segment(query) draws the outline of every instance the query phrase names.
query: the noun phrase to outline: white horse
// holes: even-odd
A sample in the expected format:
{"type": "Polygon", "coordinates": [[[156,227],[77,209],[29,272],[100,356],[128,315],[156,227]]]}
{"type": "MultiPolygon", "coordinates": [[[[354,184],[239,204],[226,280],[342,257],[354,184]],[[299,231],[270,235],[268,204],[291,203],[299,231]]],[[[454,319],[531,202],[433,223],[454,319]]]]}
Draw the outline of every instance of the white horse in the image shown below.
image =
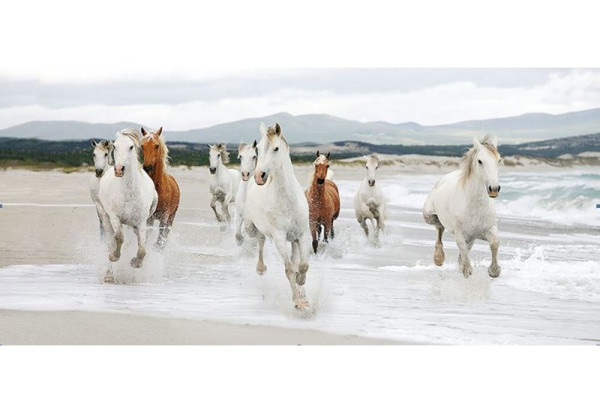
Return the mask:
{"type": "Polygon", "coordinates": [[[228,207],[229,203],[235,202],[236,196],[241,175],[238,170],[226,168],[225,164],[229,162],[229,154],[226,149],[226,144],[221,143],[214,145],[207,145],[210,149],[209,155],[210,163],[209,169],[211,176],[209,186],[212,197],[210,205],[214,212],[216,217],[219,222],[225,221],[230,223],[231,219],[228,207]],[[221,215],[216,211],[216,202],[221,202],[221,215]]]}
{"type": "MultiPolygon", "coordinates": [[[[115,160],[114,173],[105,173],[100,182],[99,193],[99,198],[102,208],[102,220],[109,243],[109,259],[114,262],[120,258],[122,244],[124,239],[122,225],[124,224],[132,227],[137,237],[138,245],[137,255],[131,261],[131,266],[135,268],[141,268],[146,252],[145,247],[146,239],[147,221],[155,211],[158,200],[158,196],[151,178],[143,170],[139,158],[141,135],[136,129],[128,128],[116,133],[114,144],[114,156],[115,160]]],[[[108,277],[104,281],[111,281],[112,276],[108,277]]]]}
{"type": "Polygon", "coordinates": [[[459,251],[459,268],[465,278],[469,277],[473,271],[468,255],[476,238],[488,241],[491,249],[492,261],[487,273],[494,278],[500,275],[501,269],[497,261],[497,254],[499,243],[497,231],[495,205],[489,200],[498,196],[500,189],[498,174],[498,169],[501,158],[498,152],[496,138],[486,135],[482,141],[474,138],[472,147],[465,155],[460,169],[447,174],[438,181],[430,193],[424,204],[423,213],[424,218],[427,223],[435,226],[437,230],[437,241],[435,245],[434,263],[439,266],[443,265],[445,258],[442,241],[442,236],[445,229],[454,234],[459,251]]]}
{"type": "Polygon", "coordinates": [[[366,176],[359,188],[355,196],[354,201],[355,212],[356,218],[367,236],[369,236],[369,231],[367,223],[368,218],[375,233],[375,240],[377,241],[379,237],[379,232],[384,230],[385,224],[384,222],[385,218],[386,200],[380,188],[376,183],[376,172],[379,167],[380,160],[375,154],[366,157],[366,176]]]}
{"type": "Polygon", "coordinates": [[[310,238],[308,202],[302,188],[298,182],[294,173],[290,157],[290,148],[283,135],[279,124],[268,128],[261,122],[260,127],[261,139],[257,146],[258,158],[254,174],[254,181],[249,184],[244,215],[244,226],[247,234],[258,239],[259,243],[258,262],[256,268],[258,274],[264,274],[267,268],[263,260],[265,237],[271,237],[284,262],[286,275],[290,283],[296,308],[308,307],[304,287],[309,266],[307,260],[310,238]],[[291,256],[287,243],[291,242],[291,256]]]}
{"type": "Polygon", "coordinates": [[[241,180],[235,197],[236,211],[236,240],[239,246],[243,243],[244,237],[242,231],[242,227],[244,214],[244,210],[247,196],[247,190],[250,176],[253,176],[257,160],[257,141],[255,140],[253,144],[241,143],[238,148],[238,159],[240,159],[241,180]]]}
{"type": "Polygon", "coordinates": [[[102,239],[104,236],[104,230],[102,222],[102,208],[98,196],[100,180],[107,170],[112,167],[113,163],[112,151],[113,147],[112,142],[105,140],[98,142],[91,140],[91,144],[94,149],[93,152],[93,158],[95,170],[95,175],[91,177],[89,184],[90,196],[96,207],[99,220],[100,232],[102,239]]]}

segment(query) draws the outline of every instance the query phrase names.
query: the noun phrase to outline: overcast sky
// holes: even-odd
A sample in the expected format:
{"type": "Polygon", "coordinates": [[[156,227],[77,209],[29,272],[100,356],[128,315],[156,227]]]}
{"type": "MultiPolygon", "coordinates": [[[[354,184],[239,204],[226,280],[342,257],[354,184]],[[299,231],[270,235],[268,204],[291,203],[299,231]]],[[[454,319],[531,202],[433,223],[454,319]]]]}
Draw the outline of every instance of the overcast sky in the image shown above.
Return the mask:
{"type": "Polygon", "coordinates": [[[93,122],[133,121],[149,125],[164,125],[173,130],[199,128],[250,117],[258,117],[278,112],[288,112],[294,114],[324,113],[358,121],[383,121],[395,123],[413,121],[426,125],[517,115],[529,112],[559,113],[600,107],[600,70],[596,69],[253,69],[213,70],[164,74],[145,73],[139,81],[135,75],[121,76],[110,74],[73,77],[45,73],[21,75],[8,71],[0,72],[0,129],[33,120],[75,120],[93,122]]]}

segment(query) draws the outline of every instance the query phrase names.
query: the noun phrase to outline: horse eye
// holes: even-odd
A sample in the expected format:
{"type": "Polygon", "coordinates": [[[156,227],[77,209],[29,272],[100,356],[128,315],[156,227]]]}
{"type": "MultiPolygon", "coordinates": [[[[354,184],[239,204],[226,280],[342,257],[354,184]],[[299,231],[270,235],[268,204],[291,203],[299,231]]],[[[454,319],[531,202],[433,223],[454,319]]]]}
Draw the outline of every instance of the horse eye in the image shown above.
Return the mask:
{"type": "Polygon", "coordinates": [[[279,147],[277,147],[273,149],[275,150],[273,151],[277,152],[279,149],[279,147]]]}
{"type": "Polygon", "coordinates": [[[155,149],[158,149],[159,147],[159,146],[157,143],[155,146],[155,149]]]}
{"type": "Polygon", "coordinates": [[[484,163],[480,160],[478,160],[478,163],[481,165],[484,163]]]}
{"type": "Polygon", "coordinates": [[[133,146],[134,148],[133,144],[131,147],[130,145],[130,150],[133,150],[133,146]]]}
{"type": "Polygon", "coordinates": [[[108,153],[105,153],[105,157],[109,156],[108,155],[108,153]]]}
{"type": "Polygon", "coordinates": [[[257,159],[257,158],[256,154],[253,158],[253,159],[257,159]]]}
{"type": "Polygon", "coordinates": [[[327,165],[326,168],[329,169],[329,166],[331,165],[327,165]]]}
{"type": "Polygon", "coordinates": [[[218,154],[217,157],[220,157],[222,155],[218,154]]]}
{"type": "Polygon", "coordinates": [[[499,158],[498,163],[501,163],[502,159],[500,159],[499,158]]]}

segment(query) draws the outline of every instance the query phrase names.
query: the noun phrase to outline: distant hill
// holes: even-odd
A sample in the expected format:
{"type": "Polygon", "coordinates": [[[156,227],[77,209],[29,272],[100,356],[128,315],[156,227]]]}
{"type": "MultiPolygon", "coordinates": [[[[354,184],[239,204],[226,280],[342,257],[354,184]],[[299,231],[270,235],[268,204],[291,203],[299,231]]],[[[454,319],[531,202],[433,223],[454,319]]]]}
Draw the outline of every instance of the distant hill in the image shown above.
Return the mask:
{"type": "MultiPolygon", "coordinates": [[[[570,136],[590,134],[600,130],[600,108],[557,115],[533,113],[512,117],[467,121],[444,125],[425,126],[412,122],[397,124],[382,122],[359,122],[321,114],[293,116],[287,113],[279,113],[259,118],[254,118],[225,123],[206,128],[183,131],[172,131],[164,124],[167,141],[205,143],[221,141],[231,143],[237,143],[243,140],[248,141],[258,138],[258,126],[260,121],[270,124],[281,123],[285,135],[290,143],[312,142],[320,144],[342,141],[357,141],[374,144],[435,145],[469,144],[473,136],[481,136],[488,132],[496,134],[499,138],[500,143],[513,144],[570,136]]],[[[0,136],[20,138],[36,138],[52,140],[80,140],[95,137],[112,138],[117,130],[130,126],[139,127],[135,122],[123,122],[112,124],[94,124],[70,121],[36,121],[0,130],[0,136]]]]}

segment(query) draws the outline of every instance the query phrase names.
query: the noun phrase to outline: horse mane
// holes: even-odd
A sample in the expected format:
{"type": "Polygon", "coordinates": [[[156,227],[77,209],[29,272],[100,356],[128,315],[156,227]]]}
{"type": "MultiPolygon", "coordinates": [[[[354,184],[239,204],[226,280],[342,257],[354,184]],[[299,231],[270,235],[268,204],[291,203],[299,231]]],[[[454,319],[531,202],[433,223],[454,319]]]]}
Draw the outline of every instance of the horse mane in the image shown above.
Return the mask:
{"type": "Polygon", "coordinates": [[[138,129],[130,128],[126,128],[116,133],[118,138],[119,134],[120,135],[130,138],[134,144],[136,149],[136,152],[140,152],[139,151],[141,144],[142,138],[141,134],[136,130],[138,129]]]}
{"type": "Polygon", "coordinates": [[[367,159],[367,164],[370,161],[378,165],[380,164],[380,160],[378,156],[376,154],[372,154],[364,157],[367,159]]]}
{"type": "MultiPolygon", "coordinates": [[[[277,129],[273,126],[269,126],[267,130],[267,137],[269,140],[270,144],[274,144],[274,138],[278,136],[276,130],[277,129]]],[[[289,150],[289,145],[282,132],[279,136],[289,150]]]]}
{"type": "MultiPolygon", "coordinates": [[[[477,152],[477,148],[473,145],[463,156],[461,162],[460,168],[462,172],[460,179],[461,184],[463,184],[473,175],[475,156],[477,152]]],[[[494,155],[499,159],[500,155],[496,147],[492,143],[492,135],[486,134],[483,139],[480,143],[494,155]]]]}
{"type": "Polygon", "coordinates": [[[229,156],[230,155],[226,148],[226,143],[218,143],[210,146],[211,149],[216,151],[220,153],[221,155],[221,159],[224,165],[230,161],[229,156]]]}

